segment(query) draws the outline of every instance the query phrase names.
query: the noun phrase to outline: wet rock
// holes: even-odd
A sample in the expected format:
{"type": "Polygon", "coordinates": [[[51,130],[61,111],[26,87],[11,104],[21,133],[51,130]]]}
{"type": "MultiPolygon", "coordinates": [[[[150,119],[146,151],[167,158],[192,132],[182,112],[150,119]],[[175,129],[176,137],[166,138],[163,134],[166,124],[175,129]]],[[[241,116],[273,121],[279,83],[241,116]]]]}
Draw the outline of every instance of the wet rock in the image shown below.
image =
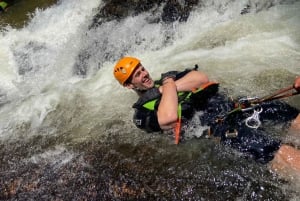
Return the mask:
{"type": "Polygon", "coordinates": [[[156,12],[160,12],[160,18],[155,22],[171,23],[178,20],[183,21],[187,20],[190,12],[193,8],[195,6],[198,4],[199,0],[185,0],[187,1],[173,0],[169,1],[165,0],[128,0],[124,1],[118,0],[112,0],[110,1],[105,1],[105,5],[99,9],[98,14],[94,18],[91,27],[97,26],[104,22],[114,20],[118,20],[123,19],[129,16],[134,16],[139,14],[143,12],[150,11],[154,13],[156,12]],[[157,8],[162,7],[162,12],[157,8]]]}

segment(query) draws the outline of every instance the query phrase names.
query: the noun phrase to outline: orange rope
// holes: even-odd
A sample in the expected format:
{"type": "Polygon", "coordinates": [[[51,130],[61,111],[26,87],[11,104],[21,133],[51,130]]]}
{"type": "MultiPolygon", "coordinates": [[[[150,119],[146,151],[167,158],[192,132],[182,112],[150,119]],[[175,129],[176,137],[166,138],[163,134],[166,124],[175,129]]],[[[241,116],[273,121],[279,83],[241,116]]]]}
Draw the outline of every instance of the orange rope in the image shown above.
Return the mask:
{"type": "Polygon", "coordinates": [[[176,121],[175,134],[175,144],[179,144],[180,137],[181,127],[181,118],[178,118],[177,123],[176,121]]]}
{"type": "Polygon", "coordinates": [[[181,115],[182,111],[180,110],[182,110],[181,105],[181,103],[179,103],[178,108],[178,117],[175,128],[175,144],[179,144],[180,139],[181,127],[181,115]]]}

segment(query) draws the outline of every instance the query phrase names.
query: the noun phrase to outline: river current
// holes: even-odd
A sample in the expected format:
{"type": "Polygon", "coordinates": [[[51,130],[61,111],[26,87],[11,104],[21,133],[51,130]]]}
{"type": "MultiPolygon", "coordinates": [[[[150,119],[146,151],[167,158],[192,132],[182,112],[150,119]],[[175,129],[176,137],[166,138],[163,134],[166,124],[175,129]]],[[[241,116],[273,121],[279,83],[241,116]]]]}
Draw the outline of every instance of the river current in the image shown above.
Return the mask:
{"type": "MultiPolygon", "coordinates": [[[[1,27],[0,42],[0,200],[262,200],[300,200],[300,178],[283,178],[270,171],[267,165],[262,165],[242,157],[235,151],[227,148],[212,140],[198,139],[201,128],[196,126],[185,141],[178,145],[174,145],[172,135],[147,134],[137,129],[132,122],[133,111],[131,107],[137,98],[136,93],[124,89],[114,80],[112,69],[116,61],[123,55],[131,55],[139,58],[155,79],[162,73],[171,70],[184,70],[198,64],[200,70],[206,72],[211,79],[220,82],[230,96],[263,96],[292,84],[295,77],[300,74],[300,1],[244,0],[206,1],[194,8],[186,22],[175,22],[171,24],[157,23],[159,8],[120,20],[113,20],[91,27],[94,16],[104,3],[98,0],[90,0],[83,3],[78,0],[62,0],[47,8],[35,10],[27,24],[20,28],[9,26],[1,27]]],[[[300,110],[300,97],[296,96],[283,100],[300,110]]],[[[287,138],[287,131],[274,128],[274,136],[287,138]]]]}

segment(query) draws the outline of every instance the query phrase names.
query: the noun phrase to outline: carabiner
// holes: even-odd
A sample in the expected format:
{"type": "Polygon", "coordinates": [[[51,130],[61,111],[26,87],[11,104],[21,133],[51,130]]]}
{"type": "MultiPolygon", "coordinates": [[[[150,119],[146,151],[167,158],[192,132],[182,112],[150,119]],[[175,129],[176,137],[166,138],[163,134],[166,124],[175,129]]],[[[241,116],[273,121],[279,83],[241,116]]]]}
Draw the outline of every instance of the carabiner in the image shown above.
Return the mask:
{"type": "Polygon", "coordinates": [[[261,108],[257,110],[255,109],[252,110],[254,111],[252,115],[253,116],[251,116],[247,118],[246,118],[245,122],[246,126],[248,126],[250,128],[258,129],[256,128],[260,127],[261,123],[261,121],[259,119],[259,115],[263,110],[263,108],[261,108]]]}

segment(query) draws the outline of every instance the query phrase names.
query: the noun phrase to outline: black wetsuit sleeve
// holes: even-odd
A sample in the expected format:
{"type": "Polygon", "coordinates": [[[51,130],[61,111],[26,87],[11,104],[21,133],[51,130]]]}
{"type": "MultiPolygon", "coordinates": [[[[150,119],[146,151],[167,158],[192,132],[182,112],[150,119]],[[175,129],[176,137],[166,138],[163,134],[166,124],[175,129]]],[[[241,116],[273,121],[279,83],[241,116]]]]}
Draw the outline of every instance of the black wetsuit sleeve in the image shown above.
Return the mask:
{"type": "Polygon", "coordinates": [[[157,112],[155,111],[148,110],[144,108],[135,108],[135,112],[133,118],[134,124],[139,128],[144,130],[148,132],[156,132],[161,131],[161,129],[159,125],[157,116],[157,112]]]}

